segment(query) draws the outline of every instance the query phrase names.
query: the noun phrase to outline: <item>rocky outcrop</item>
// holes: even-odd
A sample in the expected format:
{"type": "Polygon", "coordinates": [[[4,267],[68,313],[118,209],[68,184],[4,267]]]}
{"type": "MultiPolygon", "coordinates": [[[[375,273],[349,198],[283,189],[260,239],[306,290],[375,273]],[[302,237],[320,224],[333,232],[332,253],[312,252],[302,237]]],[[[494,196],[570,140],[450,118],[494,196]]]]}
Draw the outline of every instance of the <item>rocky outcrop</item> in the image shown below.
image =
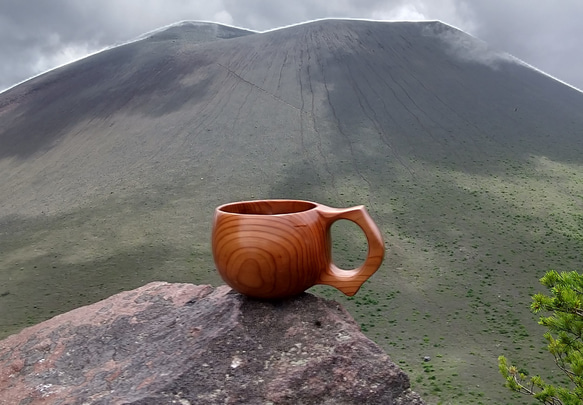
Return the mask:
{"type": "Polygon", "coordinates": [[[6,404],[348,404],[424,404],[419,396],[409,389],[409,378],[377,345],[363,335],[350,315],[337,303],[305,294],[292,299],[270,302],[248,299],[226,287],[155,282],[134,290],[118,294],[97,303],[71,311],[29,328],[0,342],[0,402],[6,404]]]}

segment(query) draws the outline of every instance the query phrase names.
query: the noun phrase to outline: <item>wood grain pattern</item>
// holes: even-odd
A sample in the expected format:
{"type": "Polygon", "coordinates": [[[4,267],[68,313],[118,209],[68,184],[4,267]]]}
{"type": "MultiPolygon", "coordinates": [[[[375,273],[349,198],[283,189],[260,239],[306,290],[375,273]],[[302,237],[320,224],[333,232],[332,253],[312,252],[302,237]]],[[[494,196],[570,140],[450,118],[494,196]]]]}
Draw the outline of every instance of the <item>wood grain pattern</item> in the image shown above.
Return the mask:
{"type": "Polygon", "coordinates": [[[363,206],[341,209],[332,208],[313,202],[294,200],[259,200],[228,204],[218,207],[213,220],[212,243],[213,255],[217,269],[225,282],[240,293],[257,298],[278,298],[296,295],[316,284],[327,284],[335,287],[347,295],[354,295],[360,287],[379,267],[384,255],[384,246],[381,234],[363,206]],[[369,246],[368,256],[363,265],[356,269],[347,271],[338,269],[332,262],[330,232],[331,224],[338,219],[351,220],[360,226],[365,233],[369,246]]]}

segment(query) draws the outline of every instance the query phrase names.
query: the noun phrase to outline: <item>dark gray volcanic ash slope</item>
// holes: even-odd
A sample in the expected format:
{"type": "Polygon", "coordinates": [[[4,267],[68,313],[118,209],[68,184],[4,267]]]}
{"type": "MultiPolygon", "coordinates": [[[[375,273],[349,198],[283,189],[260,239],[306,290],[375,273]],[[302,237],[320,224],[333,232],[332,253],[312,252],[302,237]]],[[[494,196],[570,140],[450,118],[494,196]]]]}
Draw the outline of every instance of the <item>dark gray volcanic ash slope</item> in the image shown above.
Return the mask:
{"type": "MultiPolygon", "coordinates": [[[[477,381],[462,382],[472,386],[497,374],[489,364],[501,351],[506,337],[494,334],[499,325],[475,307],[475,297],[497,297],[490,304],[505,314],[508,301],[525,304],[517,325],[535,323],[528,316],[529,295],[544,271],[558,264],[573,268],[580,264],[576,211],[580,208],[580,166],[583,162],[583,94],[440,22],[377,22],[324,20],[259,34],[211,24],[181,24],[46,73],[0,95],[0,333],[9,333],[50,316],[152,280],[218,283],[209,251],[210,222],[215,205],[234,200],[265,198],[304,198],[340,207],[364,203],[382,228],[388,247],[387,259],[363,294],[378,294],[375,301],[390,304],[391,311],[366,327],[380,336],[402,331],[412,343],[391,346],[397,358],[419,358],[431,351],[412,337],[430,333],[429,339],[449,336],[444,369],[477,381]],[[548,215],[567,218],[565,223],[551,222],[548,215]],[[486,353],[484,358],[472,357],[469,352],[486,353]]],[[[351,228],[338,237],[338,257],[348,267],[355,255],[362,257],[361,235],[351,228]]]]}
{"type": "MultiPolygon", "coordinates": [[[[483,61],[473,59],[472,50],[463,34],[439,23],[378,23],[354,21],[321,21],[271,32],[201,44],[180,26],[139,41],[104,52],[36,78],[0,96],[0,156],[4,173],[1,202],[3,216],[67,210],[115,188],[137,184],[142,187],[168,179],[177,180],[212,171],[212,188],[236,183],[263,197],[281,191],[307,191],[297,180],[311,178],[331,193],[342,181],[335,162],[346,159],[346,167],[363,180],[363,172],[391,167],[397,162],[405,169],[412,158],[434,164],[456,155],[469,171],[473,162],[489,159],[484,153],[521,158],[537,153],[561,160],[580,161],[582,94],[519,64],[510,63],[493,53],[483,61]]],[[[362,185],[374,191],[374,176],[362,185]]]]}

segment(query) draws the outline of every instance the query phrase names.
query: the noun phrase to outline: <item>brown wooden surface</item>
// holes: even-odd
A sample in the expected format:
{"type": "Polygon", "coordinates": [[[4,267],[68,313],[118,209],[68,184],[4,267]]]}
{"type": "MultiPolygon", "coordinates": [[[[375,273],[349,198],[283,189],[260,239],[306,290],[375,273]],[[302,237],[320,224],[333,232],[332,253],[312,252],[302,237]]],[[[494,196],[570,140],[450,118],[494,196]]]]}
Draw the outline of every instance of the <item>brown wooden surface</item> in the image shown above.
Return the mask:
{"type": "Polygon", "coordinates": [[[348,295],[354,295],[359,288],[379,267],[384,255],[384,246],[381,234],[363,206],[344,209],[337,209],[310,202],[291,200],[260,200],[223,205],[216,209],[213,225],[212,242],[216,267],[224,281],[236,290],[247,295],[260,298],[279,298],[298,294],[316,284],[328,284],[348,295]],[[356,222],[364,231],[369,245],[368,257],[360,268],[348,271],[338,269],[331,261],[330,227],[337,219],[346,219],[356,222]]]}

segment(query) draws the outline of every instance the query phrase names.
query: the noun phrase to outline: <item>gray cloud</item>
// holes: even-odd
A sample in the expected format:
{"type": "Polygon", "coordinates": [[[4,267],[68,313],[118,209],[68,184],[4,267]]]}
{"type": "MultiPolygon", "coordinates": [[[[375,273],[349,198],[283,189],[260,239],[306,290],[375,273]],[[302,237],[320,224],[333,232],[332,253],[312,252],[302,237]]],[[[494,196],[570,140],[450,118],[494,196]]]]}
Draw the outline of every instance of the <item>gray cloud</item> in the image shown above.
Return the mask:
{"type": "Polygon", "coordinates": [[[0,90],[48,69],[107,47],[124,42],[156,28],[182,20],[208,20],[233,23],[220,2],[198,1],[182,1],[176,2],[128,0],[121,2],[114,0],[103,0],[99,2],[80,2],[73,0],[54,0],[49,2],[41,0],[32,0],[24,2],[15,2],[0,0],[0,52],[3,62],[0,66],[0,90]]]}
{"type": "Polygon", "coordinates": [[[517,63],[518,59],[506,53],[492,47],[486,42],[458,30],[448,29],[439,29],[433,26],[430,26],[423,29],[424,35],[432,36],[436,36],[446,44],[446,50],[453,58],[466,61],[483,64],[497,70],[501,62],[510,62],[517,63]]]}
{"type": "Polygon", "coordinates": [[[564,0],[560,2],[534,2],[526,0],[489,0],[472,3],[473,19],[476,25],[473,34],[483,39],[496,48],[504,50],[534,66],[583,90],[583,54],[580,49],[583,44],[583,27],[580,22],[580,17],[583,13],[583,2],[576,0],[564,0]]]}
{"type": "Polygon", "coordinates": [[[294,1],[262,0],[148,0],[102,0],[98,2],[82,2],[74,0],[36,0],[18,1],[0,0],[0,52],[3,62],[0,66],[0,90],[48,69],[107,47],[130,40],[148,31],[182,20],[197,20],[214,21],[256,30],[266,30],[314,19],[327,17],[381,19],[438,19],[457,27],[487,42],[490,48],[507,52],[544,71],[583,89],[583,54],[580,50],[583,36],[583,28],[577,18],[583,14],[583,3],[579,0],[564,0],[560,2],[533,2],[529,0],[369,0],[298,0],[294,1]]]}

